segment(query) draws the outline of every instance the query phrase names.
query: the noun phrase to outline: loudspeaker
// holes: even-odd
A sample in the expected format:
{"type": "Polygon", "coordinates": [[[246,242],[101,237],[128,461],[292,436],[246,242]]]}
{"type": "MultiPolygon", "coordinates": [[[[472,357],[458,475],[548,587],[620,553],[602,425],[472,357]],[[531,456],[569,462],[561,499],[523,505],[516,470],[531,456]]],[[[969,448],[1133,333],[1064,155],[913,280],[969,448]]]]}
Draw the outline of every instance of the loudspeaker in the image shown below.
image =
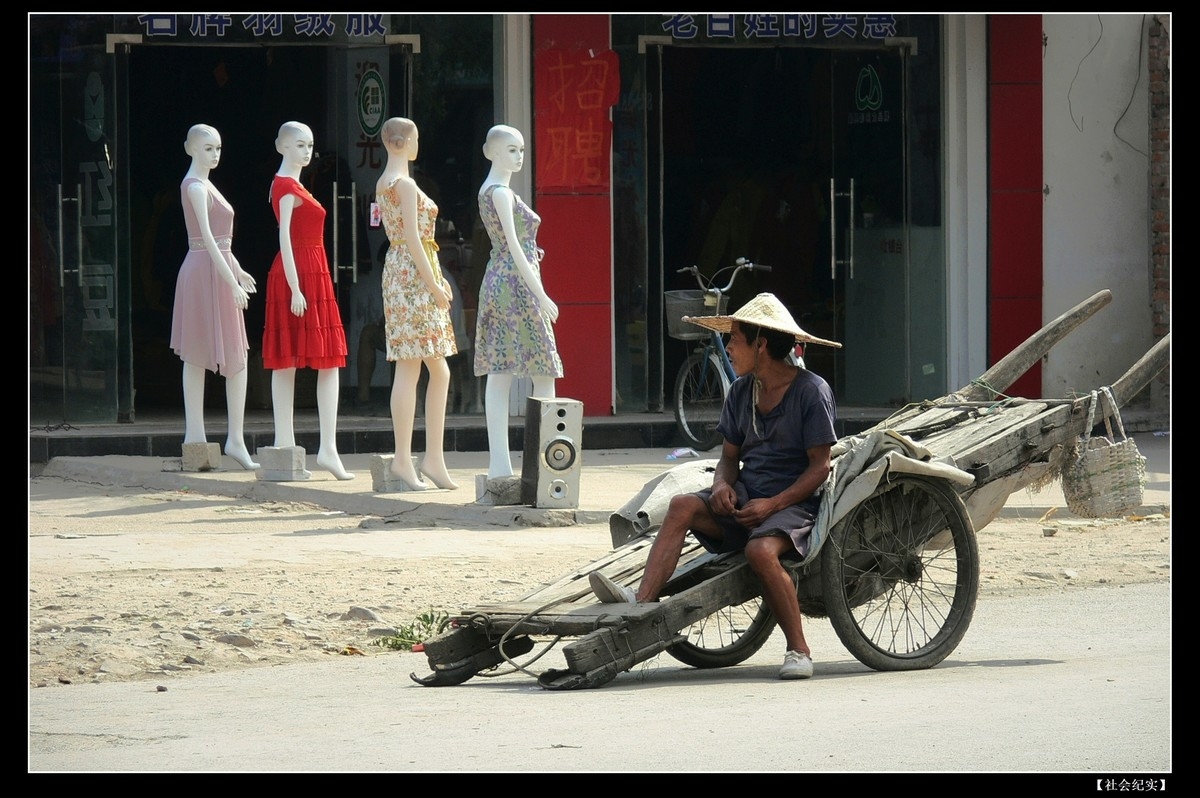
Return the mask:
{"type": "Polygon", "coordinates": [[[578,508],[581,466],[582,402],[570,399],[527,397],[521,484],[521,503],[540,508],[578,508]]]}

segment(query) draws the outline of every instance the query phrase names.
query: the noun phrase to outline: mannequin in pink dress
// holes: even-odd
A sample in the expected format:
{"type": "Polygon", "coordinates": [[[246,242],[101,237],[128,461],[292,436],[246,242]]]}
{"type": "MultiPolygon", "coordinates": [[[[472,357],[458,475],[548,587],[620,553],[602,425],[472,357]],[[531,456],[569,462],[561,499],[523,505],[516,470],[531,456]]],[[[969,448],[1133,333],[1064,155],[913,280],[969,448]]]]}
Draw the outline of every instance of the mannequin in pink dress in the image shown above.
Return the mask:
{"type": "Polygon", "coordinates": [[[206,371],[218,373],[225,377],[228,428],[224,451],[245,469],[257,469],[260,465],[252,460],[244,440],[244,410],[247,387],[247,355],[249,347],[243,313],[256,286],[254,278],[242,269],[231,251],[234,210],[208,178],[219,162],[223,144],[218,130],[206,124],[196,124],[189,129],[183,148],[193,161],[181,184],[181,196],[188,235],[188,253],[181,267],[176,287],[172,324],[171,347],[184,360],[182,381],[185,415],[185,444],[207,443],[204,421],[204,390],[206,371]]]}

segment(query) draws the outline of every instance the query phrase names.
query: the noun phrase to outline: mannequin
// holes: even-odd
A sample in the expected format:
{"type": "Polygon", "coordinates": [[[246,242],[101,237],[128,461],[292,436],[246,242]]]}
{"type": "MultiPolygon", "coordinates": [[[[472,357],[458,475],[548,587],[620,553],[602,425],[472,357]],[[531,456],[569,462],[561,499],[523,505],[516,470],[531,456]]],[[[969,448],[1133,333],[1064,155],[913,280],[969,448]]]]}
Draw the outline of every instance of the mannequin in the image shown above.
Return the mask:
{"type": "Polygon", "coordinates": [[[234,210],[209,179],[210,171],[219,164],[222,146],[220,132],[207,124],[196,124],[189,129],[183,148],[192,162],[181,184],[181,198],[188,235],[188,252],[180,268],[173,310],[171,347],[183,360],[182,384],[185,413],[185,444],[207,443],[203,412],[205,373],[208,369],[225,377],[228,426],[224,452],[248,470],[260,467],[252,460],[244,440],[244,411],[247,387],[247,358],[249,346],[243,312],[248,304],[248,295],[256,290],[256,280],[242,269],[231,251],[234,210]]]}
{"type": "Polygon", "coordinates": [[[508,399],[514,376],[530,376],[533,384],[532,396],[552,399],[555,395],[554,380],[563,374],[552,326],[558,317],[558,308],[545,291],[540,276],[541,251],[536,245],[536,233],[541,220],[510,188],[511,175],[522,169],[525,145],[521,132],[507,125],[496,125],[489,130],[482,150],[492,165],[478,195],[480,213],[491,242],[491,251],[480,290],[475,347],[474,368],[476,376],[486,375],[485,404],[489,445],[489,480],[513,476],[508,441],[508,399]]]}
{"type": "Polygon", "coordinates": [[[456,489],[444,461],[444,429],[450,374],[447,357],[457,353],[455,335],[449,312],[453,297],[452,288],[443,275],[436,252],[435,229],[438,207],[416,184],[410,173],[410,163],[417,158],[420,137],[415,122],[398,116],[385,121],[380,133],[388,158],[376,187],[376,195],[389,241],[382,278],[387,357],[395,366],[390,403],[396,450],[391,466],[391,473],[411,490],[425,490],[428,486],[414,470],[411,446],[417,402],[417,385],[423,363],[429,375],[425,399],[426,451],[418,471],[440,489],[456,489]]]}
{"type": "Polygon", "coordinates": [[[276,448],[295,447],[293,420],[296,368],[317,369],[317,395],[320,436],[317,464],[342,481],[355,477],[344,468],[335,442],[339,387],[339,369],[345,366],[348,352],[344,330],[333,289],[323,239],[325,210],[299,181],[301,170],[311,162],[315,143],[309,126],[292,120],[281,125],[275,145],[283,160],[271,186],[271,203],[278,219],[280,250],[268,273],[266,318],[263,347],[264,366],[272,371],[272,395],[276,448]]]}

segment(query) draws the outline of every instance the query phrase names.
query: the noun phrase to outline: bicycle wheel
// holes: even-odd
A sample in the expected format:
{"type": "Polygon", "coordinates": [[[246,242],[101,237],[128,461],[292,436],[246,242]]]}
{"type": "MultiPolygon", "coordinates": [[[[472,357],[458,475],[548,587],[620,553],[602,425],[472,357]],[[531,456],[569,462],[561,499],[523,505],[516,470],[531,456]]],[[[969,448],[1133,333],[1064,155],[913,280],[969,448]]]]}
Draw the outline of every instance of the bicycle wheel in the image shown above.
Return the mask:
{"type": "Polygon", "coordinates": [[[687,640],[672,645],[666,649],[668,654],[683,663],[698,668],[716,668],[737,665],[749,658],[763,646],[771,635],[776,624],[774,615],[761,597],[756,597],[742,604],[725,607],[680,631],[687,636],[687,640]]]}
{"type": "Polygon", "coordinates": [[[927,669],[944,660],[962,639],[973,615],[980,580],[976,536],[962,500],[944,480],[905,474],[890,479],[887,487],[859,504],[832,531],[821,553],[821,581],[828,617],[842,643],[863,664],[880,671],[927,669]]]}
{"type": "Polygon", "coordinates": [[[720,359],[717,354],[707,348],[691,353],[680,369],[676,378],[674,409],[678,428],[692,448],[699,450],[710,450],[722,442],[722,436],[716,429],[730,384],[720,359]]]}

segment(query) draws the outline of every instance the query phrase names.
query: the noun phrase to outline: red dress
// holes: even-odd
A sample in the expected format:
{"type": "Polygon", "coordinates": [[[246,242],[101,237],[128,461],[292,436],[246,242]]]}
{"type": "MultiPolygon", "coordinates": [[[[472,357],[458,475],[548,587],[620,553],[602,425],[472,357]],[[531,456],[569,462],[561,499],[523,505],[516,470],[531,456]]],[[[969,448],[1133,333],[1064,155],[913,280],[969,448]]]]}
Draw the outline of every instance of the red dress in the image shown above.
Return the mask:
{"type": "Polygon", "coordinates": [[[276,175],[271,185],[271,204],[278,222],[280,212],[279,204],[283,195],[294,194],[302,201],[292,211],[290,225],[292,248],[301,292],[306,299],[307,309],[299,318],[291,313],[291,291],[288,285],[281,254],[276,255],[267,277],[265,328],[263,342],[263,360],[265,369],[309,368],[316,369],[341,368],[346,365],[348,350],[341,316],[334,292],[324,245],[325,210],[302,184],[292,178],[276,175]]]}

